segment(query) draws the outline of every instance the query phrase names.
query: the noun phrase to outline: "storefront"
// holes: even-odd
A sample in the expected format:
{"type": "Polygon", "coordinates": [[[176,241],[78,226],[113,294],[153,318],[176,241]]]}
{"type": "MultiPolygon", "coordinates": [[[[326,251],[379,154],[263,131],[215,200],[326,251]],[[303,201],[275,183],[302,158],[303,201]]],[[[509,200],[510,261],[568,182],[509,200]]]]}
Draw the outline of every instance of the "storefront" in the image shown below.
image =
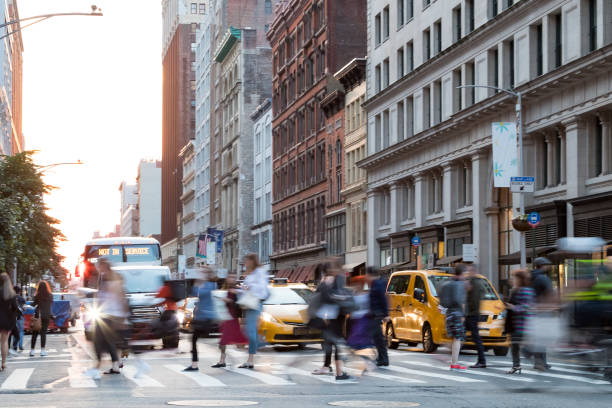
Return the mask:
{"type": "Polygon", "coordinates": [[[416,265],[418,269],[430,269],[434,268],[435,262],[438,258],[444,257],[444,228],[440,225],[432,225],[412,230],[415,236],[419,236],[421,244],[418,248],[416,260],[416,265]]]}
{"type": "Polygon", "coordinates": [[[463,244],[472,244],[472,219],[468,218],[469,219],[461,219],[448,222],[442,224],[445,232],[445,243],[443,256],[436,260],[436,266],[453,266],[462,261],[463,261],[463,244]]]}

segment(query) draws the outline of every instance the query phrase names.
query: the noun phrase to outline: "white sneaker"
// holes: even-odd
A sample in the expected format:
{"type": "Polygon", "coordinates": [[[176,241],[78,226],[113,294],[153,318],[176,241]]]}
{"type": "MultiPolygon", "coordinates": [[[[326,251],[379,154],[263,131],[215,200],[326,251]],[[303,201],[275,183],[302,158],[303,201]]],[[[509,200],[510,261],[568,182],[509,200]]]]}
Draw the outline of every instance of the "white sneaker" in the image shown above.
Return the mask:
{"type": "Polygon", "coordinates": [[[18,355],[17,351],[13,350],[15,349],[10,348],[9,350],[9,354],[12,356],[14,356],[18,355]]]}
{"type": "Polygon", "coordinates": [[[46,349],[41,349],[40,356],[42,357],[47,356],[47,354],[45,350],[46,349]]]}
{"type": "Polygon", "coordinates": [[[33,350],[31,350],[29,354],[30,357],[34,357],[35,355],[35,351],[33,350]]]}
{"type": "Polygon", "coordinates": [[[100,370],[99,370],[95,368],[90,368],[84,372],[85,375],[95,380],[100,380],[101,378],[100,370]]]}

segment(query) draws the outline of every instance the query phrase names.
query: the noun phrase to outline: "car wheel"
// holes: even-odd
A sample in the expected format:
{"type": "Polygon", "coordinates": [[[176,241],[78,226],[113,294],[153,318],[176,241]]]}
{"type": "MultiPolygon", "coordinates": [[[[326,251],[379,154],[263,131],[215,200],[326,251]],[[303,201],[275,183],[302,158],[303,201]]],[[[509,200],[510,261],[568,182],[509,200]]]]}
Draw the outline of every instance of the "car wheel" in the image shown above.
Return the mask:
{"type": "Polygon", "coordinates": [[[508,353],[509,348],[507,347],[494,347],[493,351],[495,356],[506,356],[508,353]]]}
{"type": "Polygon", "coordinates": [[[423,348],[425,353],[430,353],[435,352],[438,346],[433,342],[433,338],[431,328],[429,324],[425,324],[422,335],[423,337],[422,344],[423,342],[423,348]]]}
{"type": "Polygon", "coordinates": [[[60,333],[64,334],[68,333],[68,327],[61,327],[60,329],[60,333]]]}
{"type": "Polygon", "coordinates": [[[299,350],[303,350],[306,349],[307,345],[308,344],[303,343],[299,343],[298,345],[297,343],[297,347],[299,350]]]}
{"type": "Polygon", "coordinates": [[[387,343],[387,347],[390,349],[397,349],[399,346],[399,341],[395,340],[394,330],[393,329],[392,324],[388,324],[386,327],[386,334],[385,332],[387,343]]]}

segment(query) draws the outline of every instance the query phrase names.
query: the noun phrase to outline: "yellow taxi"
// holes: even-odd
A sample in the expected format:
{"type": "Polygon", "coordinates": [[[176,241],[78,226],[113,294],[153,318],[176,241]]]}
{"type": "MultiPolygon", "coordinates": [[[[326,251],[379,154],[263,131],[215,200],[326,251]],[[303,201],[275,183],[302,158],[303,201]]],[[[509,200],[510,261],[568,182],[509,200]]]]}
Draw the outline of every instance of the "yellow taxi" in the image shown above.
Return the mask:
{"type": "MultiPolygon", "coordinates": [[[[391,274],[387,288],[390,321],[383,327],[390,348],[396,349],[400,343],[406,343],[412,346],[422,343],[424,351],[428,353],[434,352],[440,344],[452,341],[446,336],[445,317],[439,308],[438,293],[442,285],[451,279],[453,275],[437,270],[422,270],[420,271],[402,271],[391,274]]],[[[478,280],[482,278],[484,291],[481,303],[479,323],[479,332],[486,350],[493,348],[495,355],[503,356],[507,354],[510,343],[505,331],[506,310],[500,297],[487,278],[481,275],[477,275],[478,280]]],[[[469,341],[464,344],[465,348],[475,347],[473,342],[469,341]]]]}
{"type": "Polygon", "coordinates": [[[259,334],[270,344],[295,344],[302,346],[311,343],[318,343],[322,342],[321,334],[319,330],[312,329],[307,326],[307,314],[308,302],[315,294],[309,287],[303,284],[290,283],[285,279],[277,279],[269,286],[270,296],[263,303],[263,310],[260,317],[259,334]]]}

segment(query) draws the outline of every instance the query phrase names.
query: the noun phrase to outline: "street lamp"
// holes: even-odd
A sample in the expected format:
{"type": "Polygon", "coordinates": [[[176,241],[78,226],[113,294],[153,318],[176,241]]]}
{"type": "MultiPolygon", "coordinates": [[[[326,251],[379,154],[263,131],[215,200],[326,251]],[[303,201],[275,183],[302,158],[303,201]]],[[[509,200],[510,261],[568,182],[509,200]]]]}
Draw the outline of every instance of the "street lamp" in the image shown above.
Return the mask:
{"type": "MultiPolygon", "coordinates": [[[[523,163],[523,137],[522,100],[522,92],[485,85],[463,85],[456,88],[486,88],[504,92],[517,98],[517,102],[515,107],[517,118],[517,128],[519,148],[519,155],[518,159],[519,163],[519,172],[518,176],[522,177],[524,172],[523,163]]],[[[526,248],[525,231],[520,231],[520,260],[521,268],[526,268],[526,248]]],[[[520,215],[525,215],[525,202],[524,193],[519,193],[519,207],[520,215]]]]}
{"type": "Polygon", "coordinates": [[[38,166],[39,172],[39,174],[53,167],[59,166],[62,165],[81,165],[85,164],[80,160],[75,161],[77,162],[67,162],[55,163],[47,165],[42,166],[38,166]]]}
{"type": "Polygon", "coordinates": [[[95,5],[91,5],[91,13],[79,13],[75,12],[67,13],[53,13],[23,18],[22,19],[14,20],[1,24],[0,23],[0,28],[2,28],[26,21],[33,20],[37,20],[11,31],[9,33],[7,28],[7,33],[0,37],[0,40],[8,37],[22,30],[27,27],[48,19],[52,17],[63,16],[103,16],[102,10],[95,5]]]}

